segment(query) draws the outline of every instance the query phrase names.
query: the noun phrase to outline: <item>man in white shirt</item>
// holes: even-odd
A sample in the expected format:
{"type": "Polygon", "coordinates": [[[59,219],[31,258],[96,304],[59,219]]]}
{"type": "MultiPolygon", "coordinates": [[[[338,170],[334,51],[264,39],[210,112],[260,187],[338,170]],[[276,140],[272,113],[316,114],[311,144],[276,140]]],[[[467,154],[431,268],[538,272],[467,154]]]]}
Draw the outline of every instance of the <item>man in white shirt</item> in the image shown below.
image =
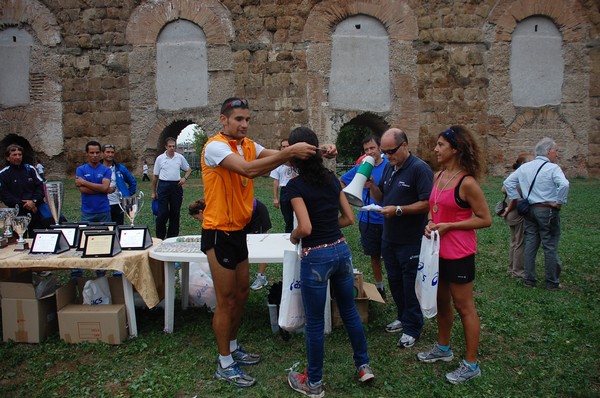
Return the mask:
{"type": "Polygon", "coordinates": [[[569,190],[569,183],[560,167],[555,163],[558,159],[558,148],[554,140],[545,137],[536,144],[535,151],[536,158],[532,161],[525,163],[511,174],[504,182],[504,186],[509,199],[521,199],[518,189],[518,186],[524,197],[530,204],[529,214],[525,217],[525,254],[524,263],[525,273],[524,282],[526,287],[533,287],[537,282],[535,270],[535,261],[540,242],[544,248],[545,268],[545,281],[547,290],[557,290],[561,288],[559,277],[561,272],[561,263],[558,254],[558,245],[560,237],[560,210],[562,205],[566,203],[569,190]]]}
{"type": "Polygon", "coordinates": [[[184,156],[176,152],[176,142],[175,138],[167,137],[165,147],[166,151],[157,157],[154,166],[152,185],[152,199],[158,199],[158,213],[156,219],[156,237],[161,239],[179,236],[180,211],[183,200],[183,186],[191,173],[191,169],[187,161],[184,156]],[[185,172],[184,177],[180,177],[180,170],[185,172]],[[169,225],[167,230],[167,221],[169,225]]]}

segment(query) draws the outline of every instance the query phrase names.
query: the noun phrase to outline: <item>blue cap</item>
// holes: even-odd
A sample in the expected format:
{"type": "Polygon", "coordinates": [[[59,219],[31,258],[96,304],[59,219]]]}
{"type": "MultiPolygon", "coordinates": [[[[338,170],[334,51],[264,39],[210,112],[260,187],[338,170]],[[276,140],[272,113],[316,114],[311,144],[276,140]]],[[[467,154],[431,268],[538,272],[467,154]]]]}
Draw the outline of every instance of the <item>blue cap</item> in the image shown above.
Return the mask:
{"type": "Polygon", "coordinates": [[[152,202],[152,211],[155,216],[159,215],[158,214],[159,205],[158,207],[158,201],[157,199],[153,199],[152,202]]]}

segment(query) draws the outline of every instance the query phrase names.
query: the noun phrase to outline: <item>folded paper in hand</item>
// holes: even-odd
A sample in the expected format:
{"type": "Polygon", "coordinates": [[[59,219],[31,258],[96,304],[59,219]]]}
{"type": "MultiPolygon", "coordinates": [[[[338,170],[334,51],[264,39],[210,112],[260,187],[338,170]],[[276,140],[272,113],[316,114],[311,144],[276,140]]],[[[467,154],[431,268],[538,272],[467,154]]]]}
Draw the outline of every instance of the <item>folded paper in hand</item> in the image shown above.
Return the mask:
{"type": "Polygon", "coordinates": [[[361,210],[364,211],[373,211],[380,212],[382,209],[383,208],[379,205],[375,204],[369,204],[371,205],[363,206],[359,209],[361,210]]]}

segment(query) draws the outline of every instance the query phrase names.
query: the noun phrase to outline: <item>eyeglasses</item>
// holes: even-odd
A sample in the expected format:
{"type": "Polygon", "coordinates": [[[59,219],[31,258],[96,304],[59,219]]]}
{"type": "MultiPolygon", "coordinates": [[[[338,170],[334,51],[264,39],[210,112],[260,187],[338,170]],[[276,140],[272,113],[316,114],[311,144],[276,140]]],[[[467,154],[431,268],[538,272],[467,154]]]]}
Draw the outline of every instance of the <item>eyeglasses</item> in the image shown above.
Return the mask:
{"type": "Polygon", "coordinates": [[[115,145],[111,144],[106,144],[102,146],[103,150],[103,151],[107,149],[108,148],[116,149],[115,145]]]}
{"type": "Polygon", "coordinates": [[[247,109],[248,107],[248,101],[245,99],[233,99],[223,107],[221,113],[223,113],[228,110],[226,109],[233,108],[243,108],[247,109]]]}
{"type": "Polygon", "coordinates": [[[381,150],[381,152],[387,155],[392,155],[396,153],[399,149],[406,141],[404,141],[401,143],[396,147],[392,149],[388,150],[381,150]]]}

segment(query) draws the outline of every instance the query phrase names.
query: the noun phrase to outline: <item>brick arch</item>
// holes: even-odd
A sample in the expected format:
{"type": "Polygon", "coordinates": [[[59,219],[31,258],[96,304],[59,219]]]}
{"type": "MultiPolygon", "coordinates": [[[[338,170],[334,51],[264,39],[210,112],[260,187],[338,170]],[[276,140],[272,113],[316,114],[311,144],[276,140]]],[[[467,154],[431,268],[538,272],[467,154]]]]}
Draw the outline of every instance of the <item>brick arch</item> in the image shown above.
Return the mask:
{"type": "Polygon", "coordinates": [[[556,141],[560,149],[560,160],[561,166],[567,163],[576,169],[582,170],[586,168],[586,157],[583,149],[578,139],[576,129],[558,109],[554,107],[546,107],[542,108],[535,108],[524,110],[520,113],[515,118],[507,127],[507,134],[518,134],[523,132],[527,132],[527,138],[517,143],[522,146],[511,149],[510,156],[520,152],[533,152],[535,144],[545,136],[549,136],[556,141]]]}
{"type": "Polygon", "coordinates": [[[185,114],[178,113],[173,115],[166,116],[156,121],[148,133],[147,137],[147,141],[145,146],[146,150],[146,156],[155,156],[154,150],[160,152],[164,145],[162,141],[164,139],[163,134],[166,129],[172,126],[185,121],[186,125],[195,123],[203,127],[207,131],[218,131],[221,127],[217,119],[215,120],[214,114],[205,117],[187,113],[185,114]]]}
{"type": "Polygon", "coordinates": [[[131,16],[126,29],[126,40],[133,45],[143,45],[154,46],[161,29],[168,23],[178,19],[183,19],[191,21],[201,27],[206,35],[208,45],[221,45],[229,43],[234,37],[234,31],[229,11],[217,0],[209,0],[205,1],[162,1],[156,2],[148,1],[136,8],[131,16]]]}
{"type": "Polygon", "coordinates": [[[339,129],[350,114],[362,112],[362,110],[336,110],[329,107],[328,94],[329,80],[331,67],[332,33],[337,24],[349,17],[357,15],[364,15],[377,19],[385,28],[389,36],[389,55],[391,102],[390,111],[375,113],[389,124],[402,126],[408,132],[412,141],[418,142],[419,126],[419,101],[415,76],[417,76],[417,52],[412,44],[418,39],[417,18],[408,1],[388,0],[326,0],[314,6],[307,17],[303,32],[303,38],[307,46],[306,52],[307,68],[307,101],[309,112],[309,122],[314,131],[319,131],[321,135],[320,139],[335,143],[339,129]]]}
{"type": "Polygon", "coordinates": [[[598,158],[598,150],[592,145],[594,128],[592,120],[594,102],[593,85],[594,73],[585,72],[592,64],[591,53],[586,45],[596,34],[591,20],[598,20],[599,13],[592,14],[577,0],[567,0],[560,2],[548,2],[540,0],[500,0],[489,14],[484,27],[490,44],[490,49],[486,55],[489,81],[488,117],[492,122],[486,136],[488,148],[498,148],[487,153],[491,174],[504,175],[509,171],[514,160],[512,155],[521,148],[531,151],[536,141],[547,135],[553,138],[565,149],[561,155],[561,165],[568,175],[584,176],[598,174],[600,169],[592,164],[586,165],[585,159],[598,158]],[[516,107],[512,101],[512,87],[509,73],[512,35],[518,23],[531,16],[549,18],[557,26],[563,38],[564,78],[560,104],[556,106],[530,107],[516,107]],[[530,128],[531,123],[537,124],[535,129],[530,128]]]}
{"type": "Polygon", "coordinates": [[[348,17],[361,14],[373,17],[380,21],[385,26],[391,40],[416,40],[418,35],[417,21],[412,9],[404,2],[385,0],[375,0],[370,2],[351,0],[327,0],[316,5],[309,14],[304,30],[304,39],[313,42],[331,42],[331,32],[337,24],[348,17]]]}
{"type": "Polygon", "coordinates": [[[559,29],[563,36],[563,41],[568,42],[574,42],[583,40],[588,34],[589,19],[588,12],[578,0],[553,1],[541,0],[510,0],[506,1],[500,1],[491,13],[488,19],[489,23],[496,25],[496,30],[495,41],[501,41],[510,42],[512,38],[512,34],[518,22],[530,16],[545,16],[553,20],[559,29]],[[588,22],[582,25],[582,21],[588,22]]]}
{"type": "Polygon", "coordinates": [[[159,146],[162,132],[175,121],[192,120],[200,125],[213,127],[214,117],[226,93],[235,92],[234,61],[231,46],[235,36],[230,12],[219,0],[189,1],[145,0],[132,12],[126,28],[126,39],[132,46],[128,59],[129,67],[131,130],[131,146],[140,168],[144,159],[152,164],[159,146]],[[156,87],[156,39],[165,25],[179,19],[184,19],[197,25],[205,32],[208,55],[208,65],[209,77],[207,106],[175,111],[158,110],[156,87]]]}
{"type": "Polygon", "coordinates": [[[2,16],[0,22],[0,29],[9,26],[18,26],[24,24],[28,24],[33,30],[38,40],[45,46],[53,47],[57,45],[61,42],[60,28],[55,17],[49,9],[41,3],[35,0],[0,0],[0,10],[2,10],[2,16]]]}
{"type": "Polygon", "coordinates": [[[11,134],[15,134],[30,143],[36,157],[50,162],[48,170],[50,178],[63,175],[66,169],[64,155],[63,117],[61,100],[62,82],[58,71],[59,55],[56,50],[62,40],[60,27],[54,14],[44,5],[40,2],[35,0],[0,0],[0,31],[10,27],[22,28],[26,26],[28,31],[35,39],[31,47],[29,80],[30,90],[28,103],[20,106],[6,108],[0,107],[0,137],[5,137],[11,134]],[[41,58],[45,61],[33,63],[41,58]]]}

